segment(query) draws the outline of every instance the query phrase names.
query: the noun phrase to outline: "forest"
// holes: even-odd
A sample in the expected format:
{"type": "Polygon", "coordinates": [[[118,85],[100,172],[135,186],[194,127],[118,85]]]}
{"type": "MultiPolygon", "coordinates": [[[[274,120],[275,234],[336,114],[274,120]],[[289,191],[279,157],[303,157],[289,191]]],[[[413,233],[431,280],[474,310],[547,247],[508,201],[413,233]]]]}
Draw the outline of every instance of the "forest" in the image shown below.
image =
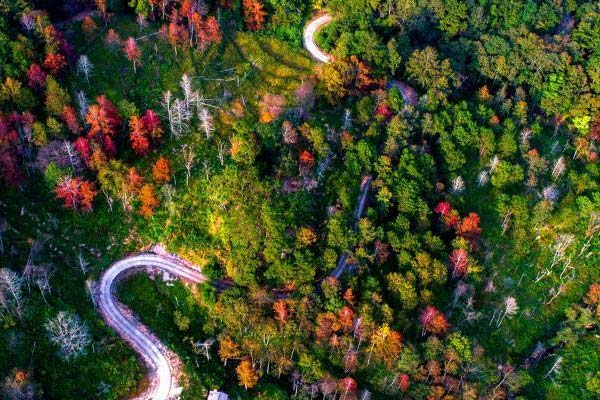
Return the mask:
{"type": "Polygon", "coordinates": [[[600,1],[587,0],[0,0],[0,400],[205,399],[216,389],[232,400],[368,400],[391,399],[457,400],[600,399],[600,1]]]}

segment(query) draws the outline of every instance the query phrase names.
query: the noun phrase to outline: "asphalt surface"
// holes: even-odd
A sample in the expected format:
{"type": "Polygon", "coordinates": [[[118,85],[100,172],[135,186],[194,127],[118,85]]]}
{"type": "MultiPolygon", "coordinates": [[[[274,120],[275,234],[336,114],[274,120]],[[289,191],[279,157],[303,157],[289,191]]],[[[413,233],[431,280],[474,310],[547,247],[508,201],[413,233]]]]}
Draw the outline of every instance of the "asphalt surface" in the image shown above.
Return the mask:
{"type": "Polygon", "coordinates": [[[117,261],[104,271],[101,277],[96,294],[101,312],[105,320],[144,360],[150,371],[150,385],[147,391],[136,399],[153,400],[166,400],[174,397],[177,390],[177,383],[174,378],[171,361],[166,349],[158,339],[144,329],[143,325],[115,300],[115,286],[126,275],[134,271],[151,269],[170,274],[190,283],[199,283],[208,280],[199,270],[166,256],[145,253],[117,261]]]}
{"type": "Polygon", "coordinates": [[[321,62],[326,63],[330,62],[333,58],[318,48],[314,40],[314,36],[319,29],[323,26],[331,22],[333,19],[330,15],[325,14],[312,20],[307,24],[304,30],[303,37],[304,46],[314,59],[321,62]]]}

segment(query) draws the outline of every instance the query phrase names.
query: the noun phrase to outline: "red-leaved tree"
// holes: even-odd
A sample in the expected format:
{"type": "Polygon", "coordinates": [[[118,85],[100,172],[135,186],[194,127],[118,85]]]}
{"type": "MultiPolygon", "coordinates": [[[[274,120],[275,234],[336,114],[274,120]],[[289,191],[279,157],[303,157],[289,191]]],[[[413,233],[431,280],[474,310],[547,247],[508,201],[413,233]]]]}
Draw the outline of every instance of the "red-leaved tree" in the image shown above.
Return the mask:
{"type": "Polygon", "coordinates": [[[44,68],[50,73],[55,76],[58,76],[62,70],[67,64],[65,57],[59,53],[49,53],[46,57],[43,63],[44,68]]]}
{"type": "Polygon", "coordinates": [[[143,156],[147,155],[150,148],[150,141],[148,140],[147,133],[143,121],[139,117],[134,115],[129,119],[130,137],[131,147],[137,155],[143,156]]]}
{"type": "Polygon", "coordinates": [[[163,157],[160,157],[153,166],[152,173],[154,179],[158,184],[162,184],[166,183],[170,180],[171,174],[171,165],[169,161],[163,157]]]}
{"type": "Polygon", "coordinates": [[[197,46],[202,50],[206,49],[210,45],[220,43],[222,37],[219,24],[216,18],[212,16],[207,17],[205,20],[200,15],[196,13],[192,19],[196,36],[197,46]]]}
{"type": "Polygon", "coordinates": [[[458,249],[454,249],[450,255],[449,260],[450,264],[450,268],[452,272],[452,277],[457,277],[455,276],[461,277],[467,274],[468,270],[469,262],[469,255],[465,249],[460,248],[458,249]]]}
{"type": "Polygon", "coordinates": [[[133,37],[129,37],[123,44],[123,50],[128,60],[133,63],[134,73],[136,72],[136,66],[140,63],[141,57],[141,52],[137,45],[136,41],[133,37]]]}
{"type": "Polygon", "coordinates": [[[283,325],[286,323],[289,316],[289,312],[286,301],[281,299],[276,301],[273,305],[273,310],[275,315],[275,319],[280,323],[283,325]]]}
{"type": "Polygon", "coordinates": [[[116,148],[112,138],[116,135],[122,123],[122,120],[115,106],[107,99],[104,94],[96,98],[97,104],[90,106],[85,119],[90,126],[88,133],[88,137],[100,144],[108,155],[113,156],[116,154],[116,148]]]}
{"type": "Polygon", "coordinates": [[[37,64],[33,63],[30,66],[27,73],[28,81],[28,86],[32,89],[36,91],[41,91],[45,87],[46,83],[46,74],[41,67],[37,64]]]}
{"type": "Polygon", "coordinates": [[[145,129],[148,135],[153,139],[158,139],[162,136],[163,130],[160,120],[157,114],[153,110],[147,109],[144,115],[141,119],[145,129]]]}
{"type": "Polygon", "coordinates": [[[256,0],[243,0],[243,5],[246,24],[248,29],[254,31],[260,30],[264,28],[264,24],[267,13],[264,9],[263,5],[260,1],[256,0]]]}
{"type": "Polygon", "coordinates": [[[481,229],[479,225],[480,221],[478,214],[472,212],[462,219],[462,220],[457,227],[457,233],[461,236],[468,240],[473,244],[475,244],[481,232],[481,229]]]}
{"type": "Polygon", "coordinates": [[[75,140],[74,144],[75,150],[79,153],[80,157],[84,162],[87,166],[89,164],[91,152],[91,149],[89,140],[85,137],[84,136],[80,136],[75,140]]]}
{"type": "Polygon", "coordinates": [[[78,177],[74,178],[70,177],[66,177],[59,180],[55,189],[56,198],[63,200],[64,206],[73,210],[87,212],[91,211],[94,199],[97,193],[92,182],[86,181],[78,177]]]}
{"type": "Polygon", "coordinates": [[[421,313],[419,319],[423,327],[423,335],[426,333],[430,333],[438,335],[446,333],[450,327],[450,325],[447,321],[444,315],[434,306],[428,305],[421,313]]]}
{"type": "Polygon", "coordinates": [[[69,106],[64,106],[63,111],[61,116],[68,129],[74,134],[78,134],[82,129],[80,125],[77,117],[77,113],[73,107],[69,106]]]}
{"type": "Polygon", "coordinates": [[[21,156],[21,149],[19,137],[14,125],[16,118],[8,116],[0,112],[0,179],[9,185],[16,187],[23,181],[23,176],[19,167],[19,163],[21,156]]]}

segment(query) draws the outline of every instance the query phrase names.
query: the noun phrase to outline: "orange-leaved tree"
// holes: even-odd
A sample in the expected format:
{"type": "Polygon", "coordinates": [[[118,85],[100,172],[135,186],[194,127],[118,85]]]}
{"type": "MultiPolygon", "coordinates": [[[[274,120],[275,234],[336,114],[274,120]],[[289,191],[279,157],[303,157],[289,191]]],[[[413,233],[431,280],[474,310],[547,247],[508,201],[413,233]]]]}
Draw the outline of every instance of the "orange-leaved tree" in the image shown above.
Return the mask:
{"type": "Polygon", "coordinates": [[[157,184],[162,184],[166,183],[170,180],[171,174],[171,165],[169,161],[163,157],[160,157],[156,162],[153,167],[152,172],[153,177],[157,184]]]}
{"type": "Polygon", "coordinates": [[[229,359],[234,359],[240,357],[240,350],[239,345],[232,340],[230,336],[223,336],[219,342],[219,350],[218,352],[221,359],[224,363],[226,366],[229,359]]]}
{"type": "Polygon", "coordinates": [[[252,365],[249,359],[243,359],[237,367],[236,370],[240,386],[244,386],[246,390],[247,389],[254,387],[258,381],[259,377],[257,372],[252,365]]]}
{"type": "Polygon", "coordinates": [[[156,197],[154,187],[150,184],[146,184],[141,187],[138,195],[141,203],[141,206],[139,212],[144,218],[148,218],[152,216],[155,208],[160,204],[156,197]]]}
{"type": "Polygon", "coordinates": [[[256,0],[243,0],[243,4],[244,12],[247,28],[253,31],[260,30],[264,28],[264,24],[267,13],[264,9],[263,5],[260,1],[256,0]]]}

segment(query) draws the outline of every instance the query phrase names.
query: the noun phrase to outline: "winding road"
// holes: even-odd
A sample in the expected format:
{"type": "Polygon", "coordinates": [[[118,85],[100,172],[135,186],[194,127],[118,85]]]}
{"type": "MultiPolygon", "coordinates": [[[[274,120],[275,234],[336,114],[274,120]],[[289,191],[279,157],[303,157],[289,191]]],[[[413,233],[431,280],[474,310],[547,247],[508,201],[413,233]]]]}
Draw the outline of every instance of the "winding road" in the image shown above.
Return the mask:
{"type": "Polygon", "coordinates": [[[176,375],[174,371],[176,363],[173,359],[174,355],[132,315],[130,311],[115,299],[115,288],[119,281],[131,273],[141,271],[158,271],[176,276],[189,283],[200,283],[208,280],[198,269],[176,258],[163,254],[143,253],[119,260],[106,269],[102,275],[95,294],[102,315],[105,320],[142,358],[148,366],[150,373],[150,384],[146,392],[136,398],[140,400],[165,400],[177,397],[178,391],[176,375]]]}
{"type": "MultiPolygon", "coordinates": [[[[116,262],[103,272],[95,291],[95,297],[98,303],[102,317],[141,357],[148,367],[150,384],[147,390],[135,399],[140,400],[165,400],[177,398],[179,393],[177,378],[176,367],[179,363],[175,355],[168,350],[125,306],[117,301],[115,297],[117,284],[124,278],[136,272],[165,273],[175,276],[186,282],[194,284],[205,282],[209,279],[196,267],[172,255],[166,253],[159,247],[157,253],[143,253],[125,258],[116,262]]],[[[361,190],[353,216],[356,223],[361,216],[364,210],[369,189],[373,178],[370,174],[363,178],[361,185],[361,190]]],[[[346,271],[350,249],[341,255],[335,268],[329,275],[338,279],[346,271]]]]}
{"type": "MultiPolygon", "coordinates": [[[[314,36],[319,29],[333,21],[333,17],[329,14],[325,13],[320,15],[309,21],[309,23],[305,26],[303,34],[303,41],[305,49],[309,52],[312,58],[323,63],[330,63],[334,58],[320,49],[315,43],[314,36]]],[[[418,102],[418,96],[415,90],[405,83],[397,80],[392,80],[386,85],[386,89],[388,90],[394,87],[398,89],[404,100],[406,110],[408,106],[416,106],[418,102]]]]}
{"type": "MultiPolygon", "coordinates": [[[[172,353],[122,304],[115,297],[117,284],[125,277],[137,272],[155,273],[160,272],[175,276],[186,282],[194,284],[205,282],[209,279],[196,267],[173,255],[167,253],[159,247],[155,252],[146,252],[119,260],[104,271],[96,287],[94,296],[97,301],[102,317],[140,356],[148,366],[150,384],[147,390],[135,399],[140,400],[170,400],[178,397],[180,389],[177,380],[177,370],[179,363],[177,356],[172,353]]],[[[332,21],[332,16],[325,14],[308,23],[303,34],[305,47],[316,60],[326,63],[331,61],[332,57],[320,50],[314,42],[314,35],[318,29],[332,21]]],[[[373,179],[370,174],[362,179],[360,193],[353,216],[355,224],[360,218],[364,210],[368,193],[373,179]]],[[[351,249],[341,255],[335,268],[329,275],[338,279],[346,270],[351,249]]]]}
{"type": "Polygon", "coordinates": [[[314,59],[321,62],[326,63],[330,62],[332,59],[332,57],[321,50],[317,46],[314,40],[314,36],[319,29],[325,25],[329,24],[333,19],[329,14],[324,14],[310,21],[305,27],[303,34],[303,40],[304,46],[314,59]]]}

